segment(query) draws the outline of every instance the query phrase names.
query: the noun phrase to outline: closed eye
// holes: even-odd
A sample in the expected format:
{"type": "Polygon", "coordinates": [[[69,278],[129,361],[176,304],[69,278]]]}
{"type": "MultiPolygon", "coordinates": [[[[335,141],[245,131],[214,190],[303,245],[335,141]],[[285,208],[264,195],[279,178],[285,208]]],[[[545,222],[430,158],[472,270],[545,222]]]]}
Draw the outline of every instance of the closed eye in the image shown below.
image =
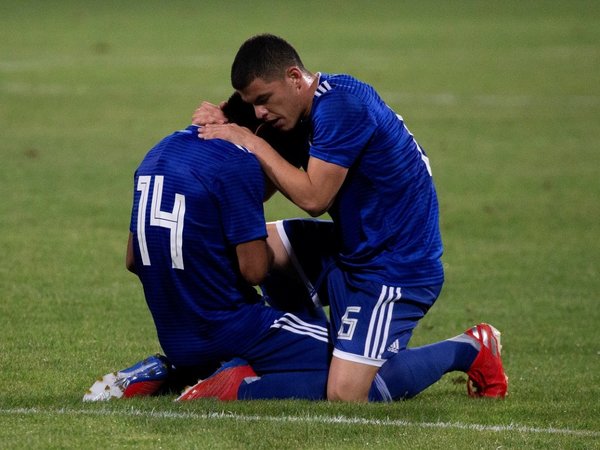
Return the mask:
{"type": "Polygon", "coordinates": [[[263,105],[267,103],[271,96],[271,94],[264,94],[259,96],[254,100],[253,105],[257,106],[258,105],[263,105]]]}

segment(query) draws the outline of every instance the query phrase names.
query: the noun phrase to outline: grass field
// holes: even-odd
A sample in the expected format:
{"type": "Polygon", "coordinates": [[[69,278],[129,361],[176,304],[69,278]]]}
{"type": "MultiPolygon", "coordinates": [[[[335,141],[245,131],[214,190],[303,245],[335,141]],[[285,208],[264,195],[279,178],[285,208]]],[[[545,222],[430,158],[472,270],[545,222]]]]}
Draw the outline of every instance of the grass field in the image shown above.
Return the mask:
{"type": "MultiPolygon", "coordinates": [[[[578,448],[600,448],[600,146],[600,3],[593,1],[401,1],[207,2],[30,1],[0,2],[0,448],[578,448]],[[372,84],[403,117],[430,157],[440,198],[447,281],[440,300],[417,329],[412,346],[452,337],[478,321],[489,321],[502,330],[506,370],[510,377],[510,394],[505,401],[475,401],[466,397],[463,374],[450,374],[413,400],[391,404],[351,405],[292,401],[174,404],[169,397],[84,405],[80,398],[98,375],[126,366],[159,349],[138,281],[123,268],[134,169],[147,150],[162,136],[186,125],[200,100],[220,101],[229,94],[229,65],[239,45],[248,36],[265,30],[283,35],[296,46],[309,70],[350,73],[372,84]]],[[[300,214],[279,197],[267,206],[268,220],[300,214]]]]}

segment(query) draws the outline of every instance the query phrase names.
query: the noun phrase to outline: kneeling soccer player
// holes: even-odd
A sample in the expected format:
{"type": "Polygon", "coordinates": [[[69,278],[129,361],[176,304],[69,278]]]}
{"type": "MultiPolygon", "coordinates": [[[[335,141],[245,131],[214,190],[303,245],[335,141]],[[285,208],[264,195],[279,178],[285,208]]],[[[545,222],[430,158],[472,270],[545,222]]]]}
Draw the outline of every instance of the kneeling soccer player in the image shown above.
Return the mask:
{"type": "MultiPolygon", "coordinates": [[[[149,151],[135,172],[133,204],[127,254],[127,268],[139,276],[164,355],[151,357],[127,369],[109,375],[94,385],[83,400],[101,400],[120,396],[151,395],[167,388],[171,379],[180,380],[212,371],[224,361],[233,361],[222,371],[236,379],[247,379],[254,382],[222,391],[218,397],[225,399],[244,398],[293,398],[324,399],[330,354],[327,319],[321,310],[307,307],[292,313],[268,306],[253,286],[263,282],[269,271],[273,256],[266,243],[267,231],[264,217],[263,202],[267,189],[264,175],[256,158],[244,148],[221,140],[204,141],[197,138],[197,126],[192,125],[165,138],[149,151]]],[[[235,95],[229,101],[224,111],[231,121],[250,127],[258,125],[252,108],[235,95]]]]}

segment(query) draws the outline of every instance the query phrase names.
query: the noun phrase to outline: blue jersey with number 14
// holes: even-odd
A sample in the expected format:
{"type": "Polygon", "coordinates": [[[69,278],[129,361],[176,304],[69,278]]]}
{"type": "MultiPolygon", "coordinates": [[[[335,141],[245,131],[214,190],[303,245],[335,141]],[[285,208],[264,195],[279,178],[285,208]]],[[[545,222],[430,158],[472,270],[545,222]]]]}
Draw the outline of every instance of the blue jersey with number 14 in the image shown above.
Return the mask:
{"type": "Polygon", "coordinates": [[[405,126],[402,118],[387,106],[372,87],[348,75],[320,74],[319,84],[315,94],[310,117],[312,128],[310,152],[311,156],[349,169],[347,176],[329,212],[342,240],[340,263],[345,271],[358,277],[405,286],[426,286],[443,284],[443,270],[441,262],[442,246],[438,222],[438,204],[428,158],[405,126]]]}
{"type": "Polygon", "coordinates": [[[197,127],[191,126],[165,138],[146,155],[135,173],[134,196],[130,230],[134,237],[136,269],[144,288],[145,297],[155,322],[160,343],[169,359],[177,365],[195,365],[225,356],[224,350],[232,347],[232,336],[238,350],[251,345],[257,338],[253,328],[247,326],[249,321],[260,328],[249,304],[262,306],[261,299],[240,275],[235,250],[237,244],[264,238],[267,236],[263,210],[264,180],[257,158],[242,148],[221,140],[205,141],[197,137],[197,127]]]}

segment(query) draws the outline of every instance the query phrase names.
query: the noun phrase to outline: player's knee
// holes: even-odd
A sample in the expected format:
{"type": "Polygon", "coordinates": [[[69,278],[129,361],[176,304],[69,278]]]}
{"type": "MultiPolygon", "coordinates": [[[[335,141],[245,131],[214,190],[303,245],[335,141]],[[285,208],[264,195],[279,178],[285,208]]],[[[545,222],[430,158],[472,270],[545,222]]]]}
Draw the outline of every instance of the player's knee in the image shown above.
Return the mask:
{"type": "Polygon", "coordinates": [[[337,402],[367,402],[368,398],[369,386],[364,387],[366,383],[356,382],[360,380],[338,380],[337,381],[328,383],[327,390],[327,397],[328,401],[337,402]]]}
{"type": "Polygon", "coordinates": [[[370,387],[378,369],[377,367],[341,359],[334,356],[331,362],[328,380],[327,391],[328,400],[333,401],[356,402],[367,402],[369,393],[370,387]]]}

